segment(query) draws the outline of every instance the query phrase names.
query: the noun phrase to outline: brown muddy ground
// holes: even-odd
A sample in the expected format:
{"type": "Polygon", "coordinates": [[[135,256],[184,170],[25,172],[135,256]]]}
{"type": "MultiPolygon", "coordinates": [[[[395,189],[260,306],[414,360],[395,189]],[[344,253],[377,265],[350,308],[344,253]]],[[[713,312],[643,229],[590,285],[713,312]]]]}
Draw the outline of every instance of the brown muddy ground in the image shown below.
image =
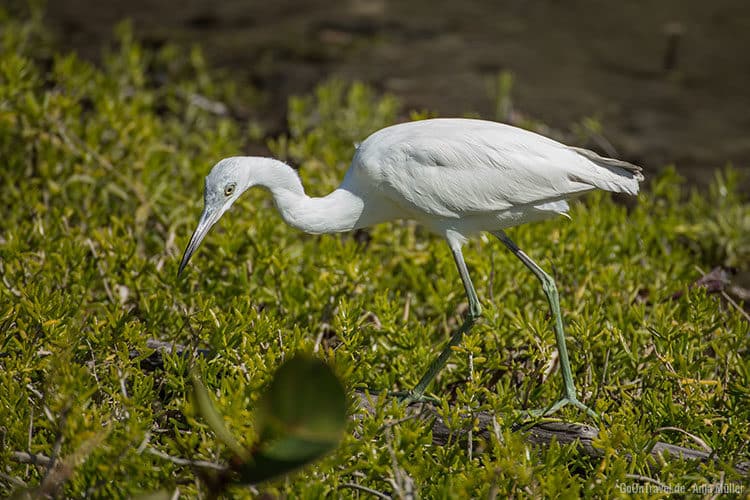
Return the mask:
{"type": "Polygon", "coordinates": [[[653,172],[672,161],[690,181],[704,184],[715,168],[730,162],[750,172],[750,3],[746,0],[630,0],[626,1],[580,0],[419,0],[277,1],[207,0],[50,0],[47,7],[47,20],[71,48],[92,59],[112,37],[112,25],[123,18],[133,18],[137,36],[150,42],[200,43],[211,65],[229,68],[239,81],[257,86],[267,98],[256,114],[271,132],[282,130],[287,95],[309,91],[318,81],[330,76],[363,80],[400,97],[408,109],[431,109],[444,116],[475,112],[490,119],[496,115],[491,82],[501,69],[515,73],[514,106],[524,113],[561,130],[588,115],[600,116],[605,126],[604,133],[621,156],[640,163],[653,172]],[[676,52],[670,53],[667,32],[677,26],[682,32],[676,52]]]}

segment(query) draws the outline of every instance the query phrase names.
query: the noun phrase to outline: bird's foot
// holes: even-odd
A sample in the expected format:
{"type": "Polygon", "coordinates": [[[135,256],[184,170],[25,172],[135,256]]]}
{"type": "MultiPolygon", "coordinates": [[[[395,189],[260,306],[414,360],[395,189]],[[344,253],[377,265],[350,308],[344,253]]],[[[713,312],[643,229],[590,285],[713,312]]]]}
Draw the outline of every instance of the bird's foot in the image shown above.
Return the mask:
{"type": "Polygon", "coordinates": [[[388,392],[387,394],[388,396],[397,398],[399,402],[404,404],[408,406],[413,403],[428,403],[435,404],[439,403],[439,400],[433,397],[429,396],[413,391],[398,391],[394,392],[388,392]]]}
{"type": "Polygon", "coordinates": [[[521,412],[525,416],[533,418],[539,418],[548,416],[554,414],[562,408],[568,405],[574,406],[583,411],[588,415],[598,421],[600,417],[596,412],[586,405],[578,400],[576,396],[567,395],[563,397],[546,409],[529,410],[521,412]]]}

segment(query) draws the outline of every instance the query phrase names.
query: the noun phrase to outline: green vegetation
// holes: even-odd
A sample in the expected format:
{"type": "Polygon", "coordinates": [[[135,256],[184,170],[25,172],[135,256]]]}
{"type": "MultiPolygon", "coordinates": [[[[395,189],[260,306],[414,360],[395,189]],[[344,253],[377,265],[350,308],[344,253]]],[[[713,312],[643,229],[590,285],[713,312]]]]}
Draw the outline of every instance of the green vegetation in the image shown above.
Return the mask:
{"type": "MultiPolygon", "coordinates": [[[[275,370],[297,351],[311,352],[331,365],[348,388],[409,389],[461,320],[464,294],[447,246],[412,223],[394,223],[372,228],[368,237],[304,235],[282,224],[266,192],[250,191],[209,236],[181,280],[175,279],[179,257],[201,210],[202,178],[217,159],[243,152],[243,146],[257,137],[257,128],[216,112],[206,101],[233,106],[240,93],[207,68],[198,50],[146,50],[135,42],[125,24],[118,32],[119,42],[97,66],[56,50],[37,21],[22,21],[0,18],[0,195],[5,205],[0,231],[0,497],[28,486],[57,482],[64,497],[122,497],[177,487],[188,497],[208,494],[193,469],[168,457],[226,464],[233,454],[202,419],[191,395],[190,367],[199,371],[227,428],[246,449],[257,443],[259,399],[275,370]],[[145,370],[149,338],[211,350],[210,356],[163,354],[163,368],[145,370]],[[57,458],[55,469],[20,463],[16,451],[57,458]]],[[[465,253],[486,313],[431,390],[442,400],[440,413],[454,430],[470,430],[477,422],[466,415],[483,410],[497,414],[497,432],[470,453],[462,441],[433,446],[430,428],[391,402],[374,413],[350,424],[341,445],[319,462],[285,478],[230,490],[239,499],[261,491],[271,497],[369,496],[355,485],[402,497],[411,491],[422,498],[515,496],[616,496],[640,474],[676,488],[718,482],[749,485],[734,467],[750,458],[750,325],[741,310],[692,283],[715,264],[750,267],[750,205],[738,195],[732,173],[721,175],[708,194],[689,193],[671,169],[652,181],[631,209],[598,192],[573,205],[570,221],[562,218],[509,231],[519,245],[557,276],[575,375],[584,401],[604,416],[597,445],[605,452],[599,459],[580,454],[574,446],[531,447],[512,427],[514,410],[544,406],[558,396],[560,378],[546,375],[555,344],[539,284],[510,253],[489,238],[472,241],[465,253]],[[718,460],[704,464],[675,460],[658,464],[647,452],[656,439],[697,448],[694,439],[667,426],[685,430],[713,449],[718,460]]],[[[367,86],[324,83],[313,96],[291,100],[288,136],[267,139],[273,153],[297,163],[310,193],[319,195],[333,188],[346,170],[354,142],[396,119],[400,109],[394,98],[377,96],[367,86]]],[[[585,416],[567,409],[560,416],[573,421],[585,416]]]]}

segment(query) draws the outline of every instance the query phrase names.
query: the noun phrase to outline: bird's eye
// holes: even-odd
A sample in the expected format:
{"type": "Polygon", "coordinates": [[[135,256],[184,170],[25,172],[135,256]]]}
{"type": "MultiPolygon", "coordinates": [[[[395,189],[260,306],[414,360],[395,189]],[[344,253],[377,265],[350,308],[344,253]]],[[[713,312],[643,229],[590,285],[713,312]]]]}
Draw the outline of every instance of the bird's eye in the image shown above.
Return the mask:
{"type": "Polygon", "coordinates": [[[236,185],[234,183],[230,183],[225,187],[224,192],[225,196],[230,196],[234,193],[236,185]]]}

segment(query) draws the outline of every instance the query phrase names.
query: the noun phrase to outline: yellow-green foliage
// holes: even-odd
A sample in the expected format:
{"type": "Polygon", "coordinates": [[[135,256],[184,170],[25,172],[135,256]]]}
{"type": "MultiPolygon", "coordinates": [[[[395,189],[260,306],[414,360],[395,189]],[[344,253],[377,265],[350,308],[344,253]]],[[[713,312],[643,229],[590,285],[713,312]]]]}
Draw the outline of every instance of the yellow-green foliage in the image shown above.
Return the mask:
{"type": "MultiPolygon", "coordinates": [[[[211,350],[195,362],[231,431],[252,445],[257,396],[275,368],[296,350],[311,351],[332,364],[349,388],[409,389],[460,321],[465,296],[447,246],[411,223],[384,224],[370,230],[369,243],[350,235],[308,236],[285,226],[262,190],[248,193],[209,236],[181,280],[176,279],[177,262],[201,210],[203,177],[216,159],[241,153],[250,127],[197,105],[196,95],[231,104],[238,94],[207,69],[198,50],[186,54],[172,46],[153,53],[134,42],[126,26],[119,31],[119,42],[98,67],[56,50],[40,37],[41,26],[3,18],[0,61],[0,195],[4,208],[0,230],[0,493],[7,496],[21,484],[39,485],[46,468],[17,463],[13,451],[79,458],[63,487],[64,497],[120,497],[176,486],[188,497],[206,493],[191,470],[150,452],[221,463],[230,456],[196,415],[189,397],[189,359],[166,354],[164,368],[151,373],[141,368],[149,337],[211,350]]],[[[725,263],[748,269],[749,212],[726,175],[709,194],[685,196],[679,178],[671,171],[655,178],[630,210],[601,193],[574,204],[570,216],[510,231],[517,243],[557,277],[575,376],[584,400],[604,416],[600,441],[604,458],[588,458],[567,445],[534,450],[511,430],[512,410],[549,405],[561,389],[557,373],[541,383],[554,346],[545,300],[534,277],[497,242],[482,238],[467,245],[466,256],[486,313],[431,389],[443,402],[443,416],[456,431],[474,425],[468,413],[486,410],[498,414],[498,431],[470,457],[465,444],[432,445],[429,427],[417,419],[396,422],[404,413],[397,405],[380,408],[376,415],[351,424],[343,445],[322,461],[286,479],[258,486],[256,490],[293,497],[366,496],[345,483],[353,483],[398,496],[412,490],[422,498],[509,496],[619,496],[629,474],[647,475],[673,487],[721,481],[745,484],[733,465],[748,460],[750,433],[748,322],[739,311],[699,288],[670,300],[713,265],[725,263]],[[711,464],[672,461],[657,470],[647,452],[655,439],[696,447],[685,434],[658,429],[674,426],[701,438],[719,458],[711,464]]],[[[355,142],[396,119],[397,104],[362,85],[333,82],[290,102],[289,135],[269,139],[273,152],[298,164],[312,194],[332,189],[345,170],[355,142]]],[[[579,420],[583,415],[566,409],[562,416],[579,420]]],[[[250,496],[253,490],[237,488],[234,496],[250,496]]]]}

